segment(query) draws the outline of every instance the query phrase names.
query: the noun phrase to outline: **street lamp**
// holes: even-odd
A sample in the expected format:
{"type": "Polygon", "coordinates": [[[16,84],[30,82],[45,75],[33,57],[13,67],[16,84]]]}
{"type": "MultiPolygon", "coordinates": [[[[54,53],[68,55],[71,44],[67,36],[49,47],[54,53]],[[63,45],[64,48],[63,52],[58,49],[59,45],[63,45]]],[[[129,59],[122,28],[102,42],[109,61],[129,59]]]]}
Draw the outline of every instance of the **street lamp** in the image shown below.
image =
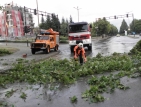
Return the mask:
{"type": "Polygon", "coordinates": [[[77,10],[78,14],[78,23],[79,21],[79,9],[82,9],[77,7],[79,6],[75,7],[73,7],[77,10]]]}

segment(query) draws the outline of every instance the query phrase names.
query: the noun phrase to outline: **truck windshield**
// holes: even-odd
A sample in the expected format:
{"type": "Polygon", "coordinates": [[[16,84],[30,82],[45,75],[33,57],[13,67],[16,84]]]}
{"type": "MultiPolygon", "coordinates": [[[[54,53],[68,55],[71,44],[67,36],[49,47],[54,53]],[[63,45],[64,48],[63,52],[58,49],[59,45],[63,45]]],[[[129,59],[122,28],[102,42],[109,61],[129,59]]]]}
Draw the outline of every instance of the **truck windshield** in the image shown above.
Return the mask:
{"type": "Polygon", "coordinates": [[[88,25],[86,24],[80,24],[78,25],[70,25],[69,28],[69,33],[84,32],[88,31],[88,25]]]}
{"type": "Polygon", "coordinates": [[[49,38],[49,36],[37,36],[37,38],[35,39],[40,40],[48,40],[49,38]]]}

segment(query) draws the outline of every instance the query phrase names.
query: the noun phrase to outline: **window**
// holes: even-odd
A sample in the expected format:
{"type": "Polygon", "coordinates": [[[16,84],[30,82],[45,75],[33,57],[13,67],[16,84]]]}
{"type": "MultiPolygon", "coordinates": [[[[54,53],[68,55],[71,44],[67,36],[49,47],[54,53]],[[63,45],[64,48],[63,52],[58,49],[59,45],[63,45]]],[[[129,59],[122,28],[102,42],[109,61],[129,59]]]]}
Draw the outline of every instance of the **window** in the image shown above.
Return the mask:
{"type": "Polygon", "coordinates": [[[69,31],[70,33],[83,32],[88,31],[88,25],[86,24],[79,24],[77,25],[73,25],[69,26],[69,31]]]}
{"type": "Polygon", "coordinates": [[[48,40],[49,38],[49,36],[37,36],[37,38],[35,39],[40,40],[48,40]]]}
{"type": "Polygon", "coordinates": [[[50,41],[54,41],[54,37],[50,37],[50,41]]]}

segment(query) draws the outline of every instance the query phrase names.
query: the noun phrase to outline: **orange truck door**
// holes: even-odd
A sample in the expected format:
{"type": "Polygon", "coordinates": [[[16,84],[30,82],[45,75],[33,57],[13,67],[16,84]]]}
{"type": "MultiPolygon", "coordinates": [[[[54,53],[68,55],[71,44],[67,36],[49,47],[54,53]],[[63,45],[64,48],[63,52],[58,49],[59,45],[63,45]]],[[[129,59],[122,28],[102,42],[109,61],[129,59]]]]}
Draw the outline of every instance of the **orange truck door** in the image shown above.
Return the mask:
{"type": "Polygon", "coordinates": [[[53,48],[54,46],[54,38],[52,37],[50,37],[50,48],[53,48]]]}

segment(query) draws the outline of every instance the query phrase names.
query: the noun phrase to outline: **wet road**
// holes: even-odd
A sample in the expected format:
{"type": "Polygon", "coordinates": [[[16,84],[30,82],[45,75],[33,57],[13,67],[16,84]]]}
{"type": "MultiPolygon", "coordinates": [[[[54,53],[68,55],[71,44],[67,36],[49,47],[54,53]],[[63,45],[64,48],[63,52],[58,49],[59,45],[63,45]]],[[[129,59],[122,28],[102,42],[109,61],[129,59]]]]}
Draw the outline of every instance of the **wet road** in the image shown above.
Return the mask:
{"type": "MultiPolygon", "coordinates": [[[[33,88],[28,88],[32,86],[25,84],[14,84],[7,89],[0,89],[0,99],[5,100],[9,103],[16,105],[13,107],[141,107],[141,94],[140,96],[141,90],[141,86],[140,84],[141,78],[134,79],[130,79],[125,77],[121,80],[123,84],[129,86],[131,89],[124,91],[118,90],[118,89],[112,94],[104,94],[104,97],[109,98],[109,101],[108,99],[101,103],[96,103],[88,104],[90,103],[81,99],[81,93],[85,91],[89,88],[86,83],[86,79],[81,79],[74,84],[69,86],[62,87],[56,90],[51,91],[47,88],[41,87],[37,85],[31,87],[33,88]],[[7,99],[3,99],[4,97],[4,93],[7,91],[13,89],[19,89],[13,96],[7,99]],[[72,104],[70,101],[69,97],[73,97],[71,96],[75,96],[79,99],[78,100],[77,104],[72,104]],[[28,96],[25,102],[20,98],[19,97],[21,93],[21,92],[25,92],[28,96]]],[[[102,40],[93,40],[93,48],[92,52],[90,52],[86,50],[87,54],[87,56],[91,56],[89,57],[96,56],[99,52],[103,55],[110,55],[114,52],[122,53],[127,52],[125,53],[129,52],[136,43],[138,41],[141,39],[140,37],[135,38],[129,37],[125,37],[120,36],[122,37],[112,37],[108,39],[102,40]]],[[[54,57],[62,59],[66,58],[70,58],[74,55],[70,54],[70,53],[68,44],[60,44],[60,53],[54,57]]]]}
{"type": "MultiPolygon", "coordinates": [[[[87,47],[86,49],[85,47],[86,51],[87,56],[91,57],[95,57],[98,53],[100,53],[104,56],[110,55],[114,53],[114,52],[121,53],[128,53],[133,47],[141,38],[140,36],[136,35],[136,37],[131,36],[131,37],[126,36],[122,36],[118,37],[114,36],[107,39],[102,39],[96,40],[98,39],[93,39],[93,47],[92,52],[87,50],[87,47]]],[[[57,56],[56,54],[56,58],[58,58],[62,59],[66,58],[68,59],[73,57],[73,54],[70,53],[69,46],[68,44],[61,44],[60,47],[60,52],[57,56]]]]}

